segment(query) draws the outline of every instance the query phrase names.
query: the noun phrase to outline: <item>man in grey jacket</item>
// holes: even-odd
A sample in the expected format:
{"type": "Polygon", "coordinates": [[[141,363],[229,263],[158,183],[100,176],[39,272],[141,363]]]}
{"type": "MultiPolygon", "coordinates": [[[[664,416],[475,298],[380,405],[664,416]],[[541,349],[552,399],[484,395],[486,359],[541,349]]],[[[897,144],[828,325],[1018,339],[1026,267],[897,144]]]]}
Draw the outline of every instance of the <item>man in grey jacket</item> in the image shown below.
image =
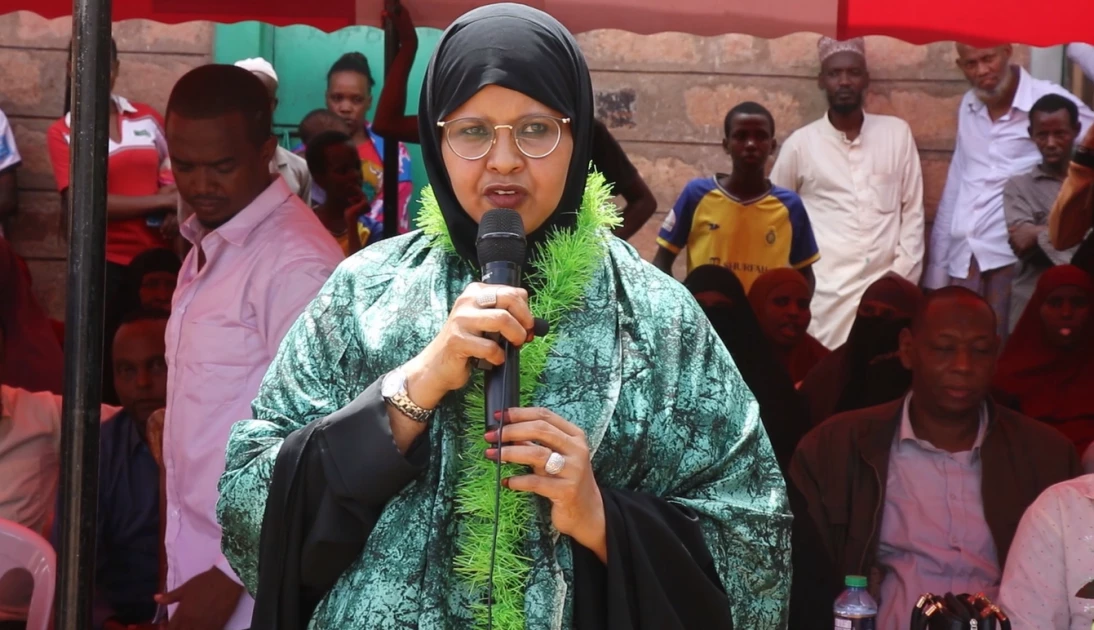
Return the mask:
{"type": "Polygon", "coordinates": [[[907,627],[913,605],[921,593],[982,592],[995,598],[1010,544],[1023,512],[1046,487],[1082,474],[1074,445],[1052,428],[994,404],[989,397],[999,342],[995,315],[985,299],[966,288],[952,286],[937,290],[924,299],[910,329],[901,332],[900,360],[914,374],[910,394],[888,404],[836,416],[818,426],[801,441],[791,464],[791,479],[805,497],[814,520],[838,571],[868,576],[879,605],[878,628],[907,627]]]}

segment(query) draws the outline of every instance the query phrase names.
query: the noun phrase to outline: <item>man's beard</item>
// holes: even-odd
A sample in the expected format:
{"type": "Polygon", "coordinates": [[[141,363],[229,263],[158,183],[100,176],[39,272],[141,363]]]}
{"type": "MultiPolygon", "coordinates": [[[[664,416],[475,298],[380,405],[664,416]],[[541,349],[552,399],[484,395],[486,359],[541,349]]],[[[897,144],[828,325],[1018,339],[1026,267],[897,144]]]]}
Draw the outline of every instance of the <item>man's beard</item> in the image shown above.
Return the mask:
{"type": "Polygon", "coordinates": [[[1009,91],[1014,81],[1014,75],[1009,66],[1004,75],[995,88],[991,90],[984,90],[974,87],[973,91],[977,98],[985,103],[993,103],[997,101],[1009,91]]]}
{"type": "Polygon", "coordinates": [[[838,114],[843,115],[848,115],[862,108],[862,95],[858,94],[852,103],[835,103],[833,98],[829,97],[829,105],[832,110],[838,114]]]}

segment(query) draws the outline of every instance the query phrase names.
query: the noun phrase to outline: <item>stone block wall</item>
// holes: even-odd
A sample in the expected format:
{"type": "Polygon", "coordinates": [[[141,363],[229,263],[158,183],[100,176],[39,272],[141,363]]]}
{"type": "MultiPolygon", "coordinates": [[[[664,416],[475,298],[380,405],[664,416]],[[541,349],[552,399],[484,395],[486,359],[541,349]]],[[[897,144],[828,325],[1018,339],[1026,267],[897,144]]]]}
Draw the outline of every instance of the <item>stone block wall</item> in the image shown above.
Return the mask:
{"type": "MultiPolygon", "coordinates": [[[[598,117],[605,119],[659,200],[658,213],[632,242],[647,259],[653,257],[657,228],[687,180],[731,168],[721,145],[724,112],[742,100],[757,100],[774,112],[779,140],[825,112],[825,97],[817,86],[816,35],[798,34],[770,41],[742,35],[703,38],[676,33],[642,36],[616,31],[599,31],[578,36],[593,72],[598,117]]],[[[0,15],[0,107],[12,121],[24,162],[19,172],[20,214],[9,224],[9,237],[31,266],[37,293],[53,316],[63,317],[66,244],[58,234],[59,206],[45,143],[46,129],[62,113],[69,21],[46,21],[30,13],[0,15]]],[[[908,119],[917,138],[924,170],[928,219],[932,218],[943,188],[956,130],[956,107],[967,85],[953,63],[953,47],[948,42],[918,47],[888,38],[873,37],[866,42],[872,81],[866,109],[908,119]]],[[[114,25],[122,63],[116,92],[162,110],[174,81],[192,67],[211,61],[214,27],[207,23],[166,26],[144,21],[133,21],[114,25]]],[[[1026,62],[1027,50],[1018,48],[1018,61],[1026,62]]]]}
{"type": "MultiPolygon", "coordinates": [[[[67,244],[59,233],[60,199],[54,182],[46,142],[46,133],[50,125],[62,115],[70,25],[67,19],[45,20],[31,13],[0,14],[0,106],[12,125],[24,163],[18,172],[19,194],[19,212],[8,224],[7,233],[16,250],[27,259],[34,281],[35,292],[53,317],[63,318],[67,244]]],[[[120,66],[115,92],[132,100],[146,103],[162,112],[174,82],[189,69],[210,61],[213,42],[213,26],[207,22],[168,26],[146,21],[130,21],[114,25],[114,36],[118,45],[120,66]]]]}
{"type": "MultiPolygon", "coordinates": [[[[704,38],[675,33],[645,36],[613,31],[599,31],[578,36],[593,72],[599,117],[605,119],[659,200],[658,212],[641,233],[630,240],[648,260],[656,250],[655,238],[661,222],[688,179],[732,170],[722,147],[724,114],[737,103],[750,99],[766,106],[775,115],[777,139],[783,140],[794,130],[820,117],[827,109],[825,97],[817,85],[816,34],[797,34],[773,40],[738,35],[704,38]]],[[[956,132],[957,106],[968,85],[954,64],[955,54],[951,42],[919,47],[886,37],[867,37],[867,58],[872,80],[866,107],[869,112],[900,116],[910,123],[918,145],[924,173],[927,222],[933,218],[945,181],[956,132]]],[[[1018,47],[1015,61],[1028,63],[1028,49],[1018,47]]],[[[683,276],[680,256],[676,277],[683,276]]]]}

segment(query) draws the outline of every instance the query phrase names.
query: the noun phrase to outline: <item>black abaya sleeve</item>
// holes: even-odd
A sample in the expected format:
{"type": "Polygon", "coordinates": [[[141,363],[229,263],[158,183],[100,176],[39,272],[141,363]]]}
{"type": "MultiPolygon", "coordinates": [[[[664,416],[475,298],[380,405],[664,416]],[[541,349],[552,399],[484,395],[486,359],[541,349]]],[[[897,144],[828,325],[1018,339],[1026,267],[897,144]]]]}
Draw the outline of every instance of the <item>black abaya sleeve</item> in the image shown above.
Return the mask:
{"type": "Polygon", "coordinates": [[[702,533],[697,516],[688,508],[648,494],[602,488],[606,518],[608,556],[606,565],[591,551],[577,544],[572,544],[574,563],[574,630],[680,630],[698,628],[706,630],[733,630],[731,606],[702,533]]]}
{"type": "Polygon", "coordinates": [[[258,587],[251,628],[266,630],[298,630],[305,629],[317,604],[345,570],[359,555],[386,502],[420,474],[428,458],[428,441],[424,432],[404,456],[398,451],[392,437],[388,413],[377,381],[347,406],[290,434],[282,445],[274,467],[262,525],[258,572],[258,587]]]}

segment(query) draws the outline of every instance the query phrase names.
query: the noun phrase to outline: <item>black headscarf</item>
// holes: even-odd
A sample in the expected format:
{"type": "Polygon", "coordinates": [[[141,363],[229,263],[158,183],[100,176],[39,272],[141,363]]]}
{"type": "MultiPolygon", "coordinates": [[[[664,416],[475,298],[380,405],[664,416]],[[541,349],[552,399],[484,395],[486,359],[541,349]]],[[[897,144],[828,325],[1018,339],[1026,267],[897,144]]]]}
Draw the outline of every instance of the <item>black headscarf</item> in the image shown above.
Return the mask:
{"type": "Polygon", "coordinates": [[[807,399],[810,409],[811,423],[815,425],[838,413],[866,408],[894,400],[906,393],[911,383],[911,373],[903,366],[898,355],[900,331],[908,327],[922,297],[920,289],[899,275],[890,272],[871,284],[863,295],[861,303],[874,302],[888,305],[896,311],[892,315],[868,317],[857,315],[846,343],[830,354],[817,364],[803,382],[800,390],[807,399]]]}
{"type": "Polygon", "coordinates": [[[574,225],[585,187],[591,151],[594,118],[591,80],[585,59],[573,36],[556,20],[544,12],[523,5],[503,3],[488,5],[468,12],[451,25],[442,35],[427,70],[419,108],[419,131],[425,168],[458,254],[473,263],[477,260],[475,242],[478,225],[458,203],[442,158],[442,130],[436,125],[487,85],[496,85],[517,91],[569,117],[573,140],[573,155],[559,206],[542,226],[528,236],[531,258],[552,228],[568,229],[574,225]]]}
{"type": "Polygon", "coordinates": [[[719,293],[731,303],[725,306],[711,306],[701,305],[712,326],[730,353],[742,377],[753,393],[760,407],[762,420],[770,438],[777,459],[785,472],[798,441],[810,429],[806,407],[786,370],[778,360],[753,311],[740,281],[732,271],[718,265],[706,265],[695,268],[683,282],[693,295],[710,291],[719,293]]]}
{"type": "Polygon", "coordinates": [[[819,630],[829,627],[825,622],[830,615],[831,603],[841,590],[841,577],[835,569],[814,522],[808,515],[808,502],[786,473],[798,442],[811,427],[804,398],[799,394],[786,370],[776,357],[748,300],[742,284],[732,271],[718,265],[706,265],[695,268],[684,282],[693,295],[710,291],[719,293],[731,303],[724,306],[701,305],[713,327],[729,351],[742,377],[753,393],[759,405],[761,419],[786,480],[788,501],[794,516],[791,534],[792,566],[808,567],[810,571],[795,571],[791,582],[789,630],[819,630]]]}

